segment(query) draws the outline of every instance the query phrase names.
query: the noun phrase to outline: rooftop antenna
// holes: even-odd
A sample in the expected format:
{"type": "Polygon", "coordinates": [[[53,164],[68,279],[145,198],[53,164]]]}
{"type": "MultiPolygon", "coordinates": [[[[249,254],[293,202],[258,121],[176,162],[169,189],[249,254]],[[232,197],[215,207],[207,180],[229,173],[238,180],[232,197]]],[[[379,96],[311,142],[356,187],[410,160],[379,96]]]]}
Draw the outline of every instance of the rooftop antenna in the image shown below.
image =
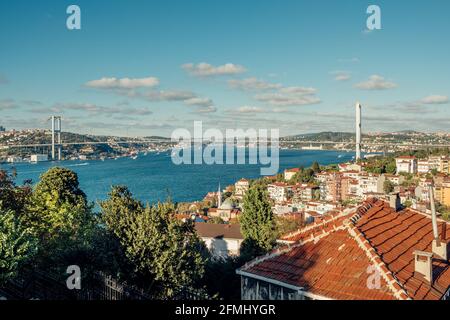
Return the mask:
{"type": "Polygon", "coordinates": [[[433,231],[433,235],[434,239],[437,243],[439,245],[440,240],[439,238],[437,222],[437,218],[435,202],[434,195],[434,188],[433,184],[430,184],[429,187],[429,196],[430,200],[431,214],[433,231]]]}
{"type": "MultiPolygon", "coordinates": [[[[445,238],[445,232],[442,233],[442,239],[439,237],[437,221],[437,217],[436,208],[434,200],[434,185],[430,184],[429,186],[431,213],[433,231],[432,252],[441,259],[446,261],[448,260],[447,256],[448,252],[447,248],[448,244],[445,238]]],[[[446,226],[444,223],[444,229],[446,226]]]]}

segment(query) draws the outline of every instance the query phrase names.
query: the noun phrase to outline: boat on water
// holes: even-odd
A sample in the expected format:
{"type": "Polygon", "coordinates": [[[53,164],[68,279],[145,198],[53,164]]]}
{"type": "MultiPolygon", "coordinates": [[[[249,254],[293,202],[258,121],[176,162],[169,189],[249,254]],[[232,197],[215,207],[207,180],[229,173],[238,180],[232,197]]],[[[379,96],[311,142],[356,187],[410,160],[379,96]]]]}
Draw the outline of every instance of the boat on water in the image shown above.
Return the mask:
{"type": "Polygon", "coordinates": [[[139,157],[136,155],[132,156],[131,155],[131,159],[135,160],[139,157]]]}

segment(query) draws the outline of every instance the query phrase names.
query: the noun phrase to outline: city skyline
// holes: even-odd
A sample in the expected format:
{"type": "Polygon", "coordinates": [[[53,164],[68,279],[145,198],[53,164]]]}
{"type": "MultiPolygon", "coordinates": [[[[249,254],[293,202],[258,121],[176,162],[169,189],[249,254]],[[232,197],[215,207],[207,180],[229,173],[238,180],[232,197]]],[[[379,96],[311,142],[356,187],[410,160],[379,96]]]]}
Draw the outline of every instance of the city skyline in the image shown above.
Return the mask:
{"type": "Polygon", "coordinates": [[[292,1],[247,3],[237,2],[195,1],[139,2],[130,7],[124,0],[102,5],[85,1],[76,1],[81,9],[82,29],[70,31],[65,27],[67,2],[44,1],[37,3],[18,1],[11,4],[0,4],[0,93],[1,125],[9,128],[49,128],[48,116],[55,114],[63,116],[63,130],[85,133],[124,136],[169,135],[177,127],[191,128],[195,119],[203,121],[205,127],[228,128],[280,128],[281,136],[309,132],[354,130],[354,103],[359,100],[363,107],[363,132],[415,130],[422,131],[447,131],[450,123],[449,104],[450,65],[448,60],[450,47],[444,39],[450,23],[446,17],[450,4],[445,1],[436,1],[441,5],[430,7],[424,1],[409,1],[407,5],[378,0],[382,16],[382,30],[367,31],[366,26],[368,0],[344,4],[327,1],[307,2],[292,1]]]}

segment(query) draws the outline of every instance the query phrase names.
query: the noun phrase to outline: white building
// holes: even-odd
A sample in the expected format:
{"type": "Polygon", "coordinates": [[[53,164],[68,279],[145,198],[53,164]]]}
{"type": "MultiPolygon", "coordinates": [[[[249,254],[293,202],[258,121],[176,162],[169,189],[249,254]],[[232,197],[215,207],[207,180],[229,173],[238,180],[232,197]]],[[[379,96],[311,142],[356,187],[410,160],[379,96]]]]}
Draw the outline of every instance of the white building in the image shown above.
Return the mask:
{"type": "Polygon", "coordinates": [[[396,168],[397,174],[402,172],[405,173],[412,174],[417,173],[417,161],[416,157],[412,156],[401,156],[397,158],[396,159],[396,168]]]}
{"type": "Polygon", "coordinates": [[[33,154],[35,155],[31,155],[30,160],[32,162],[41,162],[48,161],[48,155],[46,154],[33,154]]]}
{"type": "Polygon", "coordinates": [[[6,161],[9,163],[14,163],[23,162],[23,159],[21,157],[15,156],[9,156],[6,161]]]}
{"type": "Polygon", "coordinates": [[[440,169],[440,167],[442,157],[440,156],[431,156],[428,158],[428,162],[429,168],[431,170],[435,169],[438,170],[440,169]]]}
{"type": "Polygon", "coordinates": [[[284,179],[287,181],[291,180],[300,170],[299,168],[291,168],[293,169],[288,169],[284,170],[284,179]]]}
{"type": "Polygon", "coordinates": [[[235,196],[238,198],[242,199],[249,188],[249,182],[248,180],[243,178],[244,179],[241,179],[235,183],[235,196]]]}
{"type": "Polygon", "coordinates": [[[276,183],[269,184],[267,188],[270,198],[274,200],[276,204],[277,203],[281,203],[287,201],[289,197],[290,198],[292,191],[292,187],[285,183],[280,182],[276,182],[276,183]]]}
{"type": "Polygon", "coordinates": [[[354,163],[342,163],[338,165],[340,173],[341,172],[355,171],[359,172],[362,171],[362,167],[360,164],[354,163]]]}
{"type": "Polygon", "coordinates": [[[337,203],[320,201],[311,201],[302,204],[299,209],[306,212],[311,211],[315,212],[321,215],[322,215],[337,208],[337,203]]]}
{"type": "Polygon", "coordinates": [[[296,210],[292,205],[293,204],[288,204],[284,205],[276,204],[276,205],[272,207],[272,212],[276,215],[285,215],[290,214],[297,211],[296,210]]]}
{"type": "Polygon", "coordinates": [[[376,174],[361,174],[357,179],[359,187],[358,190],[358,196],[362,198],[365,198],[364,194],[378,193],[382,193],[383,191],[383,185],[385,180],[384,177],[376,174]]]}
{"type": "Polygon", "coordinates": [[[418,160],[417,165],[417,172],[420,173],[428,173],[431,169],[431,167],[428,160],[418,160]]]}
{"type": "Polygon", "coordinates": [[[239,255],[241,245],[244,239],[240,231],[240,224],[220,224],[197,222],[195,228],[198,235],[205,243],[213,257],[225,259],[230,256],[235,256],[239,255]]]}
{"type": "Polygon", "coordinates": [[[320,190],[318,186],[306,184],[297,184],[292,187],[292,195],[294,200],[299,201],[312,201],[315,196],[315,194],[316,190],[320,190]]]}
{"type": "Polygon", "coordinates": [[[405,179],[405,177],[400,175],[387,174],[383,174],[387,181],[388,180],[396,185],[400,185],[405,179]]]}

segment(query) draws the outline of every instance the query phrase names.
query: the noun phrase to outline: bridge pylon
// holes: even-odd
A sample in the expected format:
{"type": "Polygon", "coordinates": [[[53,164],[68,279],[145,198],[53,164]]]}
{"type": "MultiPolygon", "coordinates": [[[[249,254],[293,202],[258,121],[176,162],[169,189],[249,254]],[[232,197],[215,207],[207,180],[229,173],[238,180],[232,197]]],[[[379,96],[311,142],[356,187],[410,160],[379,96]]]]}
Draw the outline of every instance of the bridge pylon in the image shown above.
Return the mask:
{"type": "Polygon", "coordinates": [[[60,161],[61,159],[62,148],[61,139],[61,116],[51,116],[50,121],[51,119],[52,137],[52,154],[51,156],[53,161],[56,160],[60,161]],[[57,158],[56,157],[56,148],[58,153],[57,158]]]}

